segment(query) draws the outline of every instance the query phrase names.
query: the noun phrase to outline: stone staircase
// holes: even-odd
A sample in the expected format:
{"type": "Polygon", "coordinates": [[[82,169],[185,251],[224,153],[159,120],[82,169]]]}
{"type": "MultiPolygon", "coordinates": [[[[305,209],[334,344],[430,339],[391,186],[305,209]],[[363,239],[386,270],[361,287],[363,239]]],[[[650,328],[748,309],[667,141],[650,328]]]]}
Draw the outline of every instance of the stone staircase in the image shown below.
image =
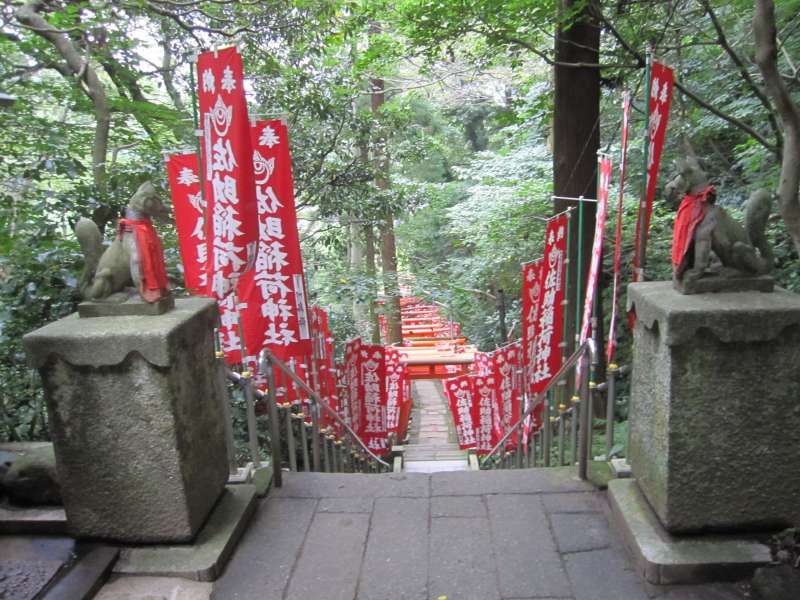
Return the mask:
{"type": "Polygon", "coordinates": [[[413,392],[415,406],[412,415],[412,425],[409,442],[404,449],[404,471],[409,472],[431,473],[436,472],[469,470],[467,453],[459,449],[458,444],[452,440],[454,436],[451,415],[438,383],[430,380],[414,381],[413,392]]]}

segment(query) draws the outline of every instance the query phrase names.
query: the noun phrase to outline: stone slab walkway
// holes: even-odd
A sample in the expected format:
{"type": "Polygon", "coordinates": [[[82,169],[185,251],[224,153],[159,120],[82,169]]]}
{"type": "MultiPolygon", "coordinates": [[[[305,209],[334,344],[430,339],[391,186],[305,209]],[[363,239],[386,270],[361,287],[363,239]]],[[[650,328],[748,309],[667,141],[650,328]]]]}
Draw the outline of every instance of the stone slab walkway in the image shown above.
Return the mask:
{"type": "Polygon", "coordinates": [[[455,441],[451,415],[439,383],[429,380],[413,381],[412,393],[414,398],[413,421],[408,443],[404,448],[405,472],[430,473],[444,471],[468,470],[467,453],[459,449],[458,445],[455,441]]]}
{"type": "Polygon", "coordinates": [[[608,527],[605,496],[574,477],[574,468],[513,471],[352,475],[287,472],[283,488],[273,490],[260,504],[247,531],[220,580],[215,583],[212,597],[218,600],[433,600],[443,596],[450,600],[646,600],[742,600],[734,585],[648,588],[635,573],[616,533],[608,527]]]}

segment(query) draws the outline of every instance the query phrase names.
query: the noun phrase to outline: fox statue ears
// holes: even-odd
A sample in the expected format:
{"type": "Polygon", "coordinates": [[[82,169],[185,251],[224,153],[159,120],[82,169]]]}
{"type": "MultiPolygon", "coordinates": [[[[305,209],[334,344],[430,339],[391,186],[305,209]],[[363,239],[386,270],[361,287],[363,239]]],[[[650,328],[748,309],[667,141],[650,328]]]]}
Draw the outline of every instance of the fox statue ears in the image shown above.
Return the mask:
{"type": "Polygon", "coordinates": [[[164,205],[156,188],[151,182],[147,181],[142,184],[131,198],[128,204],[129,207],[136,211],[146,215],[158,218],[163,218],[169,216],[169,209],[164,205]]]}

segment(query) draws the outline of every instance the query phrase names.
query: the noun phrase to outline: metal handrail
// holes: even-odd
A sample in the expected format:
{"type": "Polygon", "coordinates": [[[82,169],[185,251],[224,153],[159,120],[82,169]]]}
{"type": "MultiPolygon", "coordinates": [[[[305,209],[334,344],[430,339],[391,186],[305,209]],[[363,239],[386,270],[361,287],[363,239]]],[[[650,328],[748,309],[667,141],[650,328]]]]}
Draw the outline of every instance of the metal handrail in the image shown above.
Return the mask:
{"type": "Polygon", "coordinates": [[[273,363],[296,384],[320,407],[333,417],[335,421],[345,429],[345,430],[370,457],[379,464],[387,468],[391,468],[391,465],[383,460],[372,452],[354,430],[343,420],[341,416],[324,401],[319,394],[315,391],[298,376],[281,360],[276,357],[270,350],[265,348],[261,351],[259,359],[259,365],[262,366],[265,361],[273,363]]]}
{"type": "Polygon", "coordinates": [[[535,395],[533,401],[514,424],[510,427],[500,440],[481,461],[482,465],[489,462],[499,450],[503,448],[507,440],[523,425],[525,420],[530,416],[533,411],[544,399],[548,391],[562,380],[567,373],[572,369],[588,350],[592,356],[596,353],[593,340],[587,339],[564,363],[556,374],[551,379],[542,391],[535,395]]]}

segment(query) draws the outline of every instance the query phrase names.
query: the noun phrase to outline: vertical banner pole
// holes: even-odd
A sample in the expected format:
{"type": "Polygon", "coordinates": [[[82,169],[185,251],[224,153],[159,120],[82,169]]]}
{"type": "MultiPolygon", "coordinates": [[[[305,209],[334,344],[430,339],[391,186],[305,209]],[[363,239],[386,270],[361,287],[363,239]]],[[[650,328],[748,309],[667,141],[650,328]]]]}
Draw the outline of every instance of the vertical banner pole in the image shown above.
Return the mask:
{"type": "Polygon", "coordinates": [[[644,162],[643,177],[637,222],[637,246],[635,250],[634,281],[644,281],[645,260],[647,239],[647,230],[645,232],[647,192],[647,181],[649,158],[649,130],[650,126],[649,119],[649,105],[651,90],[652,49],[648,49],[646,58],[645,81],[645,88],[646,92],[644,105],[645,117],[643,158],[644,162]]]}
{"type": "Polygon", "coordinates": [[[267,351],[263,353],[264,360],[262,361],[263,369],[266,375],[268,388],[268,406],[270,425],[270,442],[272,458],[273,480],[276,487],[282,487],[282,475],[281,466],[282,462],[281,451],[279,421],[279,414],[277,404],[277,397],[274,367],[267,351]]]}

